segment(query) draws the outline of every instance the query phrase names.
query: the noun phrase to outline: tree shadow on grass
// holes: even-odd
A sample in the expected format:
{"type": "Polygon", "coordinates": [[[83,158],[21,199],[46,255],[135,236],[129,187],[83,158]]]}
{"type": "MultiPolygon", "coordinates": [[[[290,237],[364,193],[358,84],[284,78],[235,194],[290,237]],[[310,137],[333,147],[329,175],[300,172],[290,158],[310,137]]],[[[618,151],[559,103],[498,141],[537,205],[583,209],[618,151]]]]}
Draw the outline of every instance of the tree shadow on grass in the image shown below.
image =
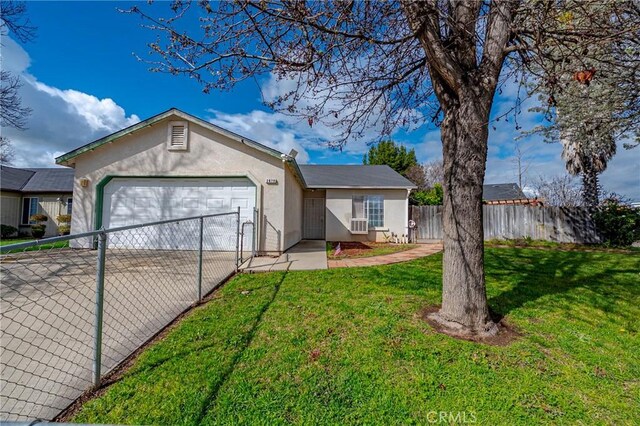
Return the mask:
{"type": "MultiPolygon", "coordinates": [[[[624,315],[616,306],[616,299],[640,297],[640,286],[628,285],[628,280],[616,278],[622,274],[633,274],[638,272],[633,263],[623,262],[620,257],[609,256],[603,257],[593,253],[525,250],[497,250],[491,251],[485,260],[488,281],[497,281],[498,286],[506,282],[512,284],[509,289],[492,296],[491,293],[496,293],[489,284],[489,305],[497,314],[505,315],[524,306],[547,296],[561,295],[565,301],[591,305],[591,307],[607,312],[614,312],[624,315]],[[582,288],[591,291],[590,297],[571,295],[571,290],[582,288]],[[607,264],[603,269],[599,264],[607,264]]],[[[559,304],[564,300],[557,299],[559,304]]]]}
{"type": "Polygon", "coordinates": [[[200,408],[200,412],[195,424],[201,424],[208,413],[215,405],[221,389],[235,370],[238,364],[246,351],[252,343],[254,339],[259,326],[264,316],[278,296],[282,284],[287,276],[287,272],[284,272],[278,282],[274,285],[274,289],[270,299],[263,305],[255,319],[249,331],[244,336],[241,344],[235,353],[229,365],[220,377],[212,384],[210,389],[203,401],[200,408]]]}

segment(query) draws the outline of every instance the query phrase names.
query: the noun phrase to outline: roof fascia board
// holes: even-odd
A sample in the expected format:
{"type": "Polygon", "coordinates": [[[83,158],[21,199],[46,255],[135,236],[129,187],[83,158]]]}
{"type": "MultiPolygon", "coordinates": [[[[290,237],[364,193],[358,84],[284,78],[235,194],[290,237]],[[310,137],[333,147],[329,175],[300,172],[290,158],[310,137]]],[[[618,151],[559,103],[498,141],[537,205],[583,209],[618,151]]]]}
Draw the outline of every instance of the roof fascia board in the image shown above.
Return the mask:
{"type": "Polygon", "coordinates": [[[309,189],[311,188],[307,185],[303,175],[300,169],[298,164],[294,158],[287,156],[283,157],[283,158],[286,163],[290,165],[299,181],[300,182],[303,189],[309,189]]]}
{"type": "Polygon", "coordinates": [[[405,190],[418,188],[415,186],[352,186],[331,186],[323,185],[321,186],[307,186],[308,189],[357,189],[378,190],[393,189],[397,190],[401,189],[405,190]]]}

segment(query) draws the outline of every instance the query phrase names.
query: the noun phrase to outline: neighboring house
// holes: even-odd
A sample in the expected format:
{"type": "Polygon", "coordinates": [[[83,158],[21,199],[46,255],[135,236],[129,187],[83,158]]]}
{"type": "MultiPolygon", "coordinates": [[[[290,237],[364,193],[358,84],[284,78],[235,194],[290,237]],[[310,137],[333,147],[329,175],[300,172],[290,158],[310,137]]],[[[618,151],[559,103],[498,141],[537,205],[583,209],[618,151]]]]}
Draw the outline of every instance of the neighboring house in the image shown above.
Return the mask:
{"type": "Polygon", "coordinates": [[[110,228],[153,221],[232,211],[240,208],[242,221],[252,220],[256,209],[258,252],[282,252],[303,239],[323,239],[340,241],[363,240],[382,241],[393,234],[407,234],[408,194],[415,185],[386,166],[299,166],[295,159],[296,151],[285,154],[176,109],[172,109],[58,157],[56,163],[75,168],[73,233],[80,233],[103,227],[110,228]]]}
{"type": "Polygon", "coordinates": [[[57,235],[57,216],[61,214],[71,214],[74,171],[67,168],[16,168],[3,165],[0,168],[0,187],[1,193],[0,216],[0,223],[17,228],[22,235],[30,233],[30,216],[37,213],[45,214],[49,218],[46,224],[46,237],[57,235]]]}
{"type": "Polygon", "coordinates": [[[542,205],[541,200],[528,198],[521,189],[517,183],[502,183],[500,184],[487,184],[483,185],[483,200],[484,204],[494,205],[497,204],[536,205],[542,205]]]}

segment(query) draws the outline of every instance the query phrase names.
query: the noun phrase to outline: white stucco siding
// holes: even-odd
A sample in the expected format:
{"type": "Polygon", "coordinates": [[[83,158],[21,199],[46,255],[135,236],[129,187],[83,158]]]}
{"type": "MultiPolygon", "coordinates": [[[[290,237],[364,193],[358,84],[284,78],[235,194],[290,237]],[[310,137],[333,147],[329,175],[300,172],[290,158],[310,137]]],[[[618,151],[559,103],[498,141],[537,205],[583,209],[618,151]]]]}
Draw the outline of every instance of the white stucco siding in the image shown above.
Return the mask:
{"type": "Polygon", "coordinates": [[[301,240],[302,236],[303,204],[303,188],[290,169],[290,167],[286,167],[284,177],[285,195],[284,200],[285,204],[284,215],[284,250],[289,248],[301,240]]]}
{"type": "Polygon", "coordinates": [[[408,203],[407,190],[403,189],[384,190],[326,189],[326,240],[331,241],[356,241],[361,240],[384,241],[384,234],[389,236],[393,233],[401,235],[407,233],[407,209],[408,203]],[[370,231],[368,235],[351,235],[350,230],[350,223],[352,216],[352,197],[360,195],[382,195],[384,199],[384,226],[376,231],[370,231]]]}
{"type": "Polygon", "coordinates": [[[182,119],[178,117],[169,117],[159,122],[78,156],[71,161],[75,163],[74,202],[72,225],[72,234],[95,230],[96,185],[109,176],[150,177],[247,177],[256,185],[257,205],[261,213],[260,226],[259,251],[281,251],[283,246],[282,234],[284,229],[284,185],[265,185],[266,179],[275,179],[284,183],[284,168],[282,160],[189,121],[188,149],[183,151],[171,151],[167,149],[168,122],[182,119]],[[81,187],[81,179],[88,179],[88,187],[81,187]]]}

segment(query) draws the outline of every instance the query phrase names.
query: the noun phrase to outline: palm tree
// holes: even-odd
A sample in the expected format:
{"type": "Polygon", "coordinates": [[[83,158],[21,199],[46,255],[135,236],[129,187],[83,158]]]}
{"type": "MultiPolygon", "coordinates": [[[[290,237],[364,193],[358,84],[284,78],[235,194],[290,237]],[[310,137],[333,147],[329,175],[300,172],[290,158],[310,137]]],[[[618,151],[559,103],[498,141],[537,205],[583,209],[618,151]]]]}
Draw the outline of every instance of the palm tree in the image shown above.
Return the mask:
{"type": "Polygon", "coordinates": [[[561,140],[563,146],[562,157],[565,162],[567,171],[573,176],[582,175],[582,193],[584,205],[593,209],[598,205],[600,192],[598,175],[606,169],[608,163],[616,153],[616,143],[610,130],[602,128],[596,117],[592,117],[592,119],[584,121],[575,131],[566,131],[564,136],[561,140]]]}

